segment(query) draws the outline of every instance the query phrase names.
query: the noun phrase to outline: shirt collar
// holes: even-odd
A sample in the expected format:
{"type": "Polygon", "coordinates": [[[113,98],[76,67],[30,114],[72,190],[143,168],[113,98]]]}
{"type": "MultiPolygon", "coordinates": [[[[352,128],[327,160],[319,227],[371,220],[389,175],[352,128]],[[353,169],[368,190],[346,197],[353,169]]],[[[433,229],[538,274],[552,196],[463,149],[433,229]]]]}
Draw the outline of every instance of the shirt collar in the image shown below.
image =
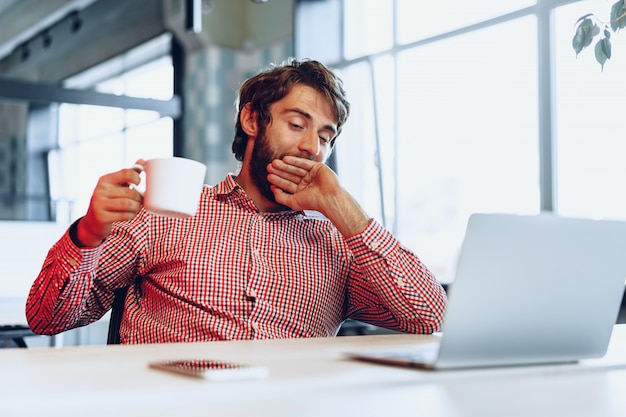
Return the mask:
{"type": "Polygon", "coordinates": [[[228,174],[225,179],[220,182],[216,185],[216,195],[227,195],[237,191],[245,195],[245,191],[243,189],[235,180],[234,174],[228,174]]]}
{"type": "MultiPolygon", "coordinates": [[[[228,174],[224,179],[215,186],[216,195],[218,199],[226,199],[230,198],[237,199],[245,199],[248,203],[247,205],[252,208],[253,207],[255,211],[259,212],[254,203],[249,197],[241,185],[235,181],[235,174],[228,174]]],[[[286,216],[294,216],[298,215],[307,216],[308,211],[300,211],[289,210],[275,213],[263,213],[263,215],[270,216],[277,216],[281,217],[286,216]]]]}

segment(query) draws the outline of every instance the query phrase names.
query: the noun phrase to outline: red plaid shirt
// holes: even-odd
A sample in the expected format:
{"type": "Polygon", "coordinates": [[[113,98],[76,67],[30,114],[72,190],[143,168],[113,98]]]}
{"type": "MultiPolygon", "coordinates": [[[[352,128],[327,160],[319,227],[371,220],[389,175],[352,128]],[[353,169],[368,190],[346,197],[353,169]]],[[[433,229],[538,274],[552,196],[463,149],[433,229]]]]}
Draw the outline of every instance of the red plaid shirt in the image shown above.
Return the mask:
{"type": "Polygon", "coordinates": [[[26,312],[31,328],[40,334],[54,334],[97,321],[111,308],[114,289],[130,285],[120,331],[123,343],[139,343],[331,336],[336,334],[342,322],[348,317],[384,327],[410,333],[430,333],[439,329],[446,305],[446,297],[442,288],[418,258],[404,247],[385,229],[373,220],[363,232],[346,240],[327,219],[303,212],[260,213],[231,175],[214,187],[204,186],[197,215],[189,219],[174,219],[152,215],[142,210],[132,221],[116,223],[110,236],[97,248],[78,248],[67,232],[50,251],[28,297],[26,312]]]}

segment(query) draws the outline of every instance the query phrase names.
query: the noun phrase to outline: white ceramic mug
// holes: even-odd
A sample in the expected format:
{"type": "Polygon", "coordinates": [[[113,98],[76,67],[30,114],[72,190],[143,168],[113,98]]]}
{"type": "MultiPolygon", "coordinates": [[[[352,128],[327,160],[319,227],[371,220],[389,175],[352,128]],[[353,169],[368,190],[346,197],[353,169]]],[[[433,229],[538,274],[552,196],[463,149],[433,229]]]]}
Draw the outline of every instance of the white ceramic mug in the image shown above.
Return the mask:
{"type": "Polygon", "coordinates": [[[144,167],[146,179],[144,198],[144,207],[148,212],[159,215],[178,218],[186,218],[194,216],[196,213],[202,188],[204,183],[207,166],[195,160],[177,157],[151,159],[146,161],[144,167]]]}

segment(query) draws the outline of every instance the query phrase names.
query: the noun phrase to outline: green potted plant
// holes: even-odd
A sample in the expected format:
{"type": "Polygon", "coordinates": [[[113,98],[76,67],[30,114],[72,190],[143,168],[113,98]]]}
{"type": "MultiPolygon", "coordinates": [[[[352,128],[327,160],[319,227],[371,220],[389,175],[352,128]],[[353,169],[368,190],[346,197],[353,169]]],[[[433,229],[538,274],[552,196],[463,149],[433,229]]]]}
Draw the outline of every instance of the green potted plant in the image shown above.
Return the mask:
{"type": "Polygon", "coordinates": [[[587,14],[579,18],[576,23],[576,28],[572,43],[573,48],[577,56],[582,50],[591,45],[595,38],[595,45],[594,50],[596,59],[603,68],[607,60],[611,58],[611,33],[615,33],[626,26],[626,8],[624,0],[619,0],[611,6],[610,21],[607,23],[602,21],[592,13],[587,14]]]}

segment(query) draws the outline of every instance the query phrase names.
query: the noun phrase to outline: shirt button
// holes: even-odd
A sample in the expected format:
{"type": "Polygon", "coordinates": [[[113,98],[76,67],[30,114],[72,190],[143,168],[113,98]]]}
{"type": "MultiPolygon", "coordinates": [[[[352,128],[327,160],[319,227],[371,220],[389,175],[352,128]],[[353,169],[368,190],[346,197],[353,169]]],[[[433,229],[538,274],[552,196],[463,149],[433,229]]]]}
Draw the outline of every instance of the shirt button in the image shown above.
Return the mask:
{"type": "Polygon", "coordinates": [[[71,257],[68,261],[69,264],[73,267],[77,266],[78,265],[78,261],[76,259],[72,258],[71,257]]]}
{"type": "Polygon", "coordinates": [[[253,255],[258,257],[259,255],[259,250],[256,248],[254,248],[252,249],[253,255]]]}
{"type": "Polygon", "coordinates": [[[370,248],[373,250],[374,250],[378,249],[381,243],[380,241],[376,240],[370,244],[370,248]]]}
{"type": "Polygon", "coordinates": [[[396,282],[398,287],[403,288],[405,284],[405,280],[402,278],[398,278],[396,282]]]}
{"type": "Polygon", "coordinates": [[[254,331],[257,332],[259,327],[258,324],[259,323],[254,322],[250,324],[252,325],[251,326],[254,331]]]}

